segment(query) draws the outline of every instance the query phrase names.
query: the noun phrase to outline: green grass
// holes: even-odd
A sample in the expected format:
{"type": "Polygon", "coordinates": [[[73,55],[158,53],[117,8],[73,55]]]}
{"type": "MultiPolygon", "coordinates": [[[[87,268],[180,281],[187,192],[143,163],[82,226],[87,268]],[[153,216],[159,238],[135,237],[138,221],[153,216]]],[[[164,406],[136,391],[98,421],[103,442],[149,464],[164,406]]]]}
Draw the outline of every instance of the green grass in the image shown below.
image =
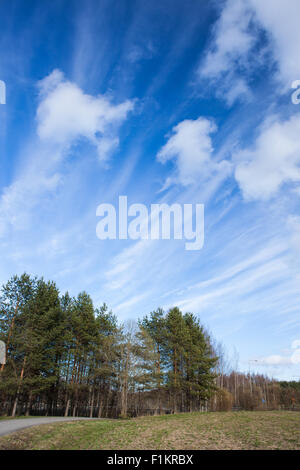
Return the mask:
{"type": "Polygon", "coordinates": [[[84,421],[58,423],[31,428],[0,438],[0,450],[11,449],[103,449],[110,450],[133,449],[168,450],[185,449],[189,450],[200,449],[300,449],[300,413],[279,411],[262,412],[197,413],[137,418],[129,420],[116,420],[84,421]]]}

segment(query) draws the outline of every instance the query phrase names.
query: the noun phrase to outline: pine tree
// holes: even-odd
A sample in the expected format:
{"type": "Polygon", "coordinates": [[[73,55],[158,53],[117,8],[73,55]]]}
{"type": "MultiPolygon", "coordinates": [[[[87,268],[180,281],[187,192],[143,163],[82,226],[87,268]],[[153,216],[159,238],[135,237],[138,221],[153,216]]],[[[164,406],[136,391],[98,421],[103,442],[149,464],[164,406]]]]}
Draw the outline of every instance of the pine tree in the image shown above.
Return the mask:
{"type": "Polygon", "coordinates": [[[166,323],[163,310],[159,307],[157,310],[150,313],[150,317],[146,316],[143,319],[140,323],[141,328],[142,328],[148,333],[152,340],[155,346],[156,354],[156,368],[154,378],[154,387],[157,391],[158,395],[158,407],[161,413],[162,407],[162,397],[161,397],[164,385],[164,370],[166,363],[165,347],[166,339],[166,323]]]}
{"type": "Polygon", "coordinates": [[[29,413],[32,399],[36,394],[43,392],[48,392],[52,398],[51,405],[53,404],[53,399],[55,387],[58,383],[60,374],[59,363],[62,353],[62,328],[60,303],[58,290],[53,282],[46,283],[42,278],[36,282],[35,291],[24,307],[21,315],[17,320],[15,324],[14,338],[16,347],[21,358],[21,372],[12,413],[14,417],[20,392],[28,396],[27,409],[29,413]]]}
{"type": "MultiPolygon", "coordinates": [[[[15,275],[1,288],[0,303],[0,339],[4,341],[6,345],[7,353],[13,351],[12,338],[16,321],[21,315],[26,304],[33,294],[36,284],[36,278],[32,278],[25,273],[19,277],[15,275]]],[[[4,364],[0,368],[0,374],[4,369],[4,364]]],[[[12,360],[12,353],[8,355],[12,360]]]]}
{"type": "MultiPolygon", "coordinates": [[[[86,375],[89,369],[90,361],[93,356],[93,352],[91,346],[95,339],[96,333],[96,327],[93,303],[90,297],[86,292],[81,292],[73,302],[71,316],[71,329],[73,337],[72,343],[74,347],[73,352],[73,361],[71,383],[71,391],[73,398],[73,416],[76,416],[79,400],[80,391],[87,383],[87,377],[86,375]]],[[[68,413],[70,398],[65,411],[66,416],[68,413]]]]}
{"type": "Polygon", "coordinates": [[[101,308],[96,310],[96,323],[97,333],[94,365],[91,388],[91,406],[90,417],[91,415],[95,400],[97,398],[98,417],[101,417],[105,406],[105,415],[108,416],[112,389],[116,389],[116,365],[118,358],[118,340],[119,330],[116,317],[108,309],[106,304],[103,304],[101,308]],[[95,397],[96,391],[97,389],[97,397],[95,397]]]}
{"type": "Polygon", "coordinates": [[[192,410],[193,397],[197,397],[200,404],[201,400],[205,401],[210,397],[211,393],[214,389],[214,382],[215,376],[213,372],[213,369],[218,359],[213,355],[209,337],[205,332],[198,319],[191,313],[186,313],[183,318],[186,326],[186,339],[184,347],[184,377],[182,385],[183,388],[187,394],[189,410],[192,410]]]}
{"type": "Polygon", "coordinates": [[[183,376],[182,363],[184,355],[184,349],[187,338],[187,329],[182,314],[179,309],[176,307],[169,310],[166,316],[166,326],[165,347],[166,355],[168,359],[168,369],[167,384],[173,398],[172,402],[173,404],[173,412],[176,413],[178,409],[178,403],[179,395],[183,382],[183,376]]]}
{"type": "Polygon", "coordinates": [[[159,355],[158,354],[155,342],[150,335],[147,330],[140,325],[135,337],[135,354],[137,358],[135,381],[136,381],[139,390],[146,391],[150,391],[156,388],[161,379],[161,374],[158,370],[159,355]]]}

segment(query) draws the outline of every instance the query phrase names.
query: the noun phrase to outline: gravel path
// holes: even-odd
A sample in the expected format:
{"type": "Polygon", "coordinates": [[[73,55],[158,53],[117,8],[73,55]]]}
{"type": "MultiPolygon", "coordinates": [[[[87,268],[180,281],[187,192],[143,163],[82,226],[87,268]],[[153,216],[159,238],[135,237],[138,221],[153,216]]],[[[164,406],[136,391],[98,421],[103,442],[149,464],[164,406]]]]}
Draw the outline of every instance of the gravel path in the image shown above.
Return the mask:
{"type": "Polygon", "coordinates": [[[70,421],[85,420],[94,420],[98,418],[77,418],[67,417],[69,418],[61,417],[40,417],[38,418],[15,419],[7,420],[0,420],[0,436],[6,435],[17,431],[23,429],[33,426],[44,424],[50,424],[54,422],[70,421]]]}

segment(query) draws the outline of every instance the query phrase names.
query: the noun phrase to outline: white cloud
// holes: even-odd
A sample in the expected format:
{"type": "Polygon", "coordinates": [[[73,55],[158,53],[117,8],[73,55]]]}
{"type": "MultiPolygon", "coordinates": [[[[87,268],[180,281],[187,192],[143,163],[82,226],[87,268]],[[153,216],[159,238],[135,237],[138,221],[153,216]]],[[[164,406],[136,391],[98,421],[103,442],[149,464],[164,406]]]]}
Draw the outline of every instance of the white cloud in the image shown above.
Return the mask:
{"type": "Polygon", "coordinates": [[[130,247],[126,248],[113,258],[112,262],[112,266],[106,273],[107,284],[106,282],[105,287],[107,289],[117,290],[121,288],[126,284],[131,282],[131,279],[129,275],[129,271],[132,274],[138,265],[137,260],[143,260],[143,266],[147,256],[146,250],[149,254],[150,250],[149,240],[139,240],[130,247]]]}
{"type": "Polygon", "coordinates": [[[151,41],[148,42],[147,41],[144,45],[138,44],[140,45],[133,45],[129,50],[126,56],[128,61],[133,64],[138,62],[143,59],[149,59],[154,55],[155,49],[151,41]]]}
{"type": "Polygon", "coordinates": [[[25,168],[10,185],[4,188],[0,197],[0,234],[1,238],[5,234],[8,227],[12,227],[17,230],[22,230],[26,228],[29,220],[29,214],[32,208],[41,204],[44,196],[54,191],[60,183],[61,179],[61,175],[58,170],[58,167],[52,163],[59,159],[58,152],[50,152],[35,142],[35,145],[29,145],[27,149],[23,148],[24,158],[28,162],[25,168]]]}
{"type": "Polygon", "coordinates": [[[2,237],[9,227],[19,230],[27,228],[34,208],[41,207],[44,199],[56,190],[62,179],[61,164],[62,158],[66,156],[72,145],[80,138],[85,138],[95,145],[101,160],[106,160],[118,144],[117,129],[126,118],[129,111],[133,109],[133,102],[128,100],[118,105],[113,105],[107,97],[103,96],[94,97],[86,94],[75,84],[65,80],[61,71],[55,69],[51,74],[39,82],[39,105],[37,111],[37,132],[39,140],[35,134],[22,146],[22,159],[23,165],[13,182],[3,190],[0,196],[0,236],[2,237]]]}
{"type": "Polygon", "coordinates": [[[292,271],[293,278],[299,283],[300,279],[300,269],[299,271],[300,263],[300,216],[296,215],[289,215],[287,219],[287,223],[286,225],[288,233],[287,240],[289,244],[289,264],[292,271]]]}
{"type": "MultiPolygon", "coordinates": [[[[245,80],[240,78],[238,78],[232,82],[227,88],[227,92],[224,96],[226,101],[229,106],[232,106],[236,100],[240,100],[249,101],[251,97],[251,92],[245,80]]],[[[222,90],[221,93],[219,94],[222,94],[222,90]]]]}
{"type": "Polygon", "coordinates": [[[299,24],[300,12],[300,2],[297,0],[288,0],[286,3],[281,0],[250,0],[250,4],[254,10],[257,18],[260,23],[267,32],[269,36],[271,46],[274,59],[277,63],[279,71],[279,78],[286,86],[290,87],[292,81],[300,77],[300,67],[299,54],[300,32],[299,24]]]}
{"type": "Polygon", "coordinates": [[[207,53],[198,70],[199,79],[208,79],[214,81],[221,79],[216,88],[216,92],[218,96],[223,95],[228,104],[231,105],[238,99],[242,97],[247,99],[250,95],[250,91],[246,82],[237,71],[244,71],[248,66],[248,54],[256,42],[256,38],[250,27],[253,16],[253,11],[244,0],[228,0],[225,4],[219,19],[215,25],[213,31],[212,42],[209,47],[207,53]]]}
{"type": "Polygon", "coordinates": [[[116,305],[114,308],[114,312],[119,313],[130,308],[131,308],[137,304],[146,297],[146,294],[141,294],[137,295],[128,300],[116,305]]]}
{"type": "MultiPolygon", "coordinates": [[[[300,41],[300,29],[298,23],[300,15],[300,4],[298,0],[291,0],[284,2],[277,0],[226,0],[222,5],[220,16],[213,28],[212,39],[205,56],[198,70],[200,79],[207,79],[215,83],[217,96],[222,96],[230,106],[238,99],[251,97],[249,82],[260,65],[276,65],[277,69],[276,78],[281,87],[273,91],[280,93],[290,87],[292,82],[300,77],[299,45],[300,41]],[[262,61],[263,56],[267,60],[267,64],[262,61]],[[263,42],[261,32],[265,33],[263,42]]],[[[300,116],[296,115],[290,119],[285,121],[278,118],[268,119],[262,127],[254,145],[234,155],[235,176],[246,200],[268,200],[275,195],[285,183],[297,183],[300,179],[300,116]]]]}
{"type": "MultiPolygon", "coordinates": [[[[222,268],[222,273],[219,275],[196,284],[189,287],[188,290],[195,289],[201,289],[221,284],[230,283],[234,282],[234,279],[240,277],[244,273],[249,270],[256,269],[261,265],[267,265],[269,261],[283,254],[286,249],[285,243],[279,242],[278,243],[270,244],[266,247],[265,246],[260,250],[247,258],[246,257],[236,264],[232,265],[227,269],[222,268]]],[[[249,285],[249,279],[247,278],[248,287],[249,285]]]]}
{"type": "Polygon", "coordinates": [[[290,364],[290,358],[278,355],[272,355],[265,358],[258,360],[258,364],[269,365],[269,366],[280,365],[286,365],[290,364]]]}
{"type": "Polygon", "coordinates": [[[77,85],[66,80],[63,75],[59,70],[54,70],[50,75],[40,82],[40,102],[37,113],[38,127],[38,134],[41,140],[57,144],[62,146],[67,149],[82,137],[87,139],[96,146],[100,160],[104,161],[108,159],[112,152],[118,145],[119,141],[116,132],[121,123],[125,120],[129,112],[133,109],[134,105],[133,101],[127,100],[120,104],[115,105],[111,103],[108,97],[101,95],[95,97],[84,93],[77,85]]]}
{"type": "Polygon", "coordinates": [[[243,150],[233,156],[235,162],[236,162],[235,177],[243,193],[245,199],[250,200],[268,200],[277,193],[281,186],[285,183],[300,181],[300,115],[298,114],[285,121],[275,120],[269,120],[264,123],[256,140],[252,148],[243,150]]]}
{"type": "Polygon", "coordinates": [[[288,219],[288,227],[291,234],[291,245],[294,253],[300,253],[300,218],[299,216],[291,215],[288,219]]]}
{"type": "Polygon", "coordinates": [[[250,96],[245,76],[251,76],[253,70],[266,62],[277,65],[277,78],[282,85],[284,90],[291,86],[291,82],[300,77],[299,45],[300,39],[299,19],[300,15],[300,4],[298,0],[290,0],[286,2],[279,0],[227,0],[223,5],[220,16],[213,29],[211,42],[205,56],[198,69],[199,78],[217,81],[216,93],[219,97],[222,91],[223,96],[230,106],[237,98],[250,96]],[[266,41],[261,41],[261,32],[264,32],[266,41]],[[243,88],[238,84],[243,83],[243,88]]]}
{"type": "MultiPolygon", "coordinates": [[[[282,260],[275,259],[264,263],[257,267],[252,267],[243,272],[238,273],[231,279],[224,279],[220,285],[217,279],[208,280],[191,287],[192,290],[196,289],[197,293],[188,297],[174,301],[178,306],[186,311],[201,311],[217,303],[218,305],[228,303],[232,303],[232,295],[236,299],[242,300],[243,297],[250,298],[253,292],[255,296],[255,291],[263,286],[266,288],[270,283],[278,281],[281,276],[285,274],[286,268],[282,260]]],[[[247,314],[251,311],[247,309],[247,314]]]]}
{"type": "Polygon", "coordinates": [[[167,184],[174,182],[178,182],[184,185],[192,184],[208,178],[213,172],[223,172],[227,174],[230,168],[229,163],[225,161],[219,162],[212,161],[213,148],[210,134],[216,131],[216,127],[213,122],[200,116],[197,120],[185,120],[176,125],[172,130],[172,135],[158,153],[157,158],[162,164],[170,160],[175,160],[176,164],[176,172],[173,177],[168,179],[167,184]]]}
{"type": "Polygon", "coordinates": [[[295,340],[293,341],[291,346],[293,350],[294,349],[300,348],[300,338],[299,340],[295,340]]]}
{"type": "Polygon", "coordinates": [[[289,355],[284,356],[280,355],[272,355],[262,358],[257,361],[259,366],[260,365],[274,366],[281,365],[299,365],[300,363],[300,340],[294,340],[292,343],[292,349],[294,349],[294,351],[289,355]]]}
{"type": "Polygon", "coordinates": [[[247,1],[243,0],[228,0],[226,3],[219,19],[214,27],[212,44],[208,51],[204,61],[199,68],[199,73],[202,77],[211,78],[216,78],[221,74],[229,70],[233,63],[237,65],[245,65],[245,60],[247,60],[247,54],[254,44],[255,40],[249,29],[251,20],[253,16],[253,12],[247,5],[247,1]]]}

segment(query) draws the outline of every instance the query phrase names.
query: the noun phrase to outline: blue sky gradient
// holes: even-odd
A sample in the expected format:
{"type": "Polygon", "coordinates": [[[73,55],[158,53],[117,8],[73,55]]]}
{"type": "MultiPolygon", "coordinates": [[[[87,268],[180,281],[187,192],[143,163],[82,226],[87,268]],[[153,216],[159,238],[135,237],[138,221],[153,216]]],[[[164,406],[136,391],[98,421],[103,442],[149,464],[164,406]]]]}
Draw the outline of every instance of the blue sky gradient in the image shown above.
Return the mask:
{"type": "Polygon", "coordinates": [[[3,284],[12,274],[25,272],[55,280],[62,293],[67,290],[74,296],[83,289],[90,293],[97,306],[105,301],[121,320],[140,317],[159,306],[166,308],[176,305],[183,310],[196,313],[217,339],[222,341],[230,352],[238,350],[241,370],[255,370],[284,379],[300,376],[300,216],[299,212],[300,182],[300,107],[292,103],[292,82],[300,78],[299,44],[300,36],[297,19],[300,13],[298,0],[249,0],[239,1],[163,0],[159,3],[146,0],[42,0],[5,0],[0,3],[0,79],[7,83],[6,105],[0,105],[0,280],[3,284]],[[96,236],[96,207],[102,203],[117,204],[119,195],[127,195],[130,203],[205,203],[205,242],[202,251],[185,251],[184,240],[99,240],[96,236]]]}

